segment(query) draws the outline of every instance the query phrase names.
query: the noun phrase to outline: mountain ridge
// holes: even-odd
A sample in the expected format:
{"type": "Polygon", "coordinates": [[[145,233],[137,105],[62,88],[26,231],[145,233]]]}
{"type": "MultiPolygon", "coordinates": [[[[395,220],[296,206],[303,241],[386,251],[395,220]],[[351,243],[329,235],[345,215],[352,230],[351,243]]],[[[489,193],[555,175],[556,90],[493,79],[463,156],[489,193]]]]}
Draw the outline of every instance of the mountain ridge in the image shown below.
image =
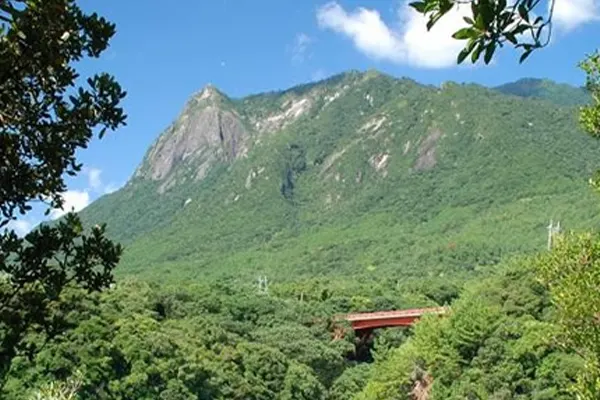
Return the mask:
{"type": "Polygon", "coordinates": [[[516,81],[508,83],[492,88],[503,93],[526,98],[534,98],[549,101],[555,104],[563,106],[580,106],[591,101],[591,97],[585,88],[572,86],[568,84],[555,82],[548,79],[532,78],[523,78],[516,81]]]}
{"type": "MultiPolygon", "coordinates": [[[[350,70],[318,81],[294,86],[286,89],[248,95],[238,98],[232,98],[210,83],[194,94],[186,103],[178,118],[155,141],[152,148],[158,145],[172,127],[187,116],[186,111],[200,106],[202,102],[209,103],[225,112],[218,113],[211,109],[206,117],[213,120],[214,125],[221,126],[220,122],[215,125],[214,120],[225,118],[225,123],[234,124],[239,126],[230,127],[233,132],[221,132],[220,135],[231,133],[227,138],[230,151],[224,150],[225,157],[236,158],[236,146],[241,137],[246,133],[244,127],[240,126],[244,122],[239,114],[238,109],[248,102],[269,97],[281,98],[287,95],[300,95],[316,87],[360,77],[364,78],[379,77],[394,79],[393,77],[375,70],[370,70],[363,72],[356,70],[350,70]]],[[[587,94],[584,89],[557,83],[546,79],[530,78],[524,78],[488,89],[503,93],[522,97],[549,101],[561,106],[570,106],[583,104],[587,99],[587,94]],[[554,92],[564,90],[569,93],[559,98],[552,97],[554,92]]],[[[277,122],[279,118],[285,120],[285,115],[276,115],[265,118],[262,129],[274,131],[282,128],[277,122]]],[[[143,166],[149,155],[147,153],[142,163],[136,169],[134,176],[144,176],[143,166]]],[[[212,162],[207,162],[200,170],[200,177],[202,177],[212,162]]],[[[162,168],[149,175],[160,176],[164,175],[164,169],[162,168]]],[[[473,85],[451,82],[445,82],[440,87],[447,85],[473,85]]],[[[300,111],[302,114],[303,109],[295,110],[293,107],[299,104],[293,104],[290,112],[300,111]]],[[[192,152],[200,143],[191,143],[192,152]]],[[[242,142],[242,155],[248,150],[242,142]]],[[[412,81],[416,84],[420,84],[408,78],[403,77],[399,79],[412,81]]],[[[175,154],[183,159],[188,154],[175,154]]],[[[222,145],[225,138],[221,137],[222,145]]],[[[258,132],[261,127],[256,127],[258,132]]]]}
{"type": "MultiPolygon", "coordinates": [[[[362,72],[355,70],[350,70],[318,81],[298,85],[285,89],[253,94],[233,99],[210,83],[197,92],[188,100],[179,116],[156,140],[152,147],[154,148],[175,124],[183,118],[187,117],[186,112],[191,109],[199,107],[203,101],[211,104],[222,111],[218,117],[222,118],[225,111],[225,118],[235,116],[228,122],[240,123],[249,121],[242,121],[245,117],[249,118],[251,123],[263,125],[255,127],[254,131],[273,131],[282,129],[281,124],[277,124],[278,120],[285,120],[286,115],[281,114],[268,116],[265,121],[256,121],[256,115],[240,115],[239,109],[244,107],[245,103],[257,101],[264,102],[264,98],[271,98],[280,99],[286,96],[296,96],[304,94],[319,86],[347,81],[358,78],[366,79],[377,77],[388,79],[398,79],[375,70],[369,70],[362,72]]],[[[515,96],[549,101],[561,106],[581,105],[586,95],[584,89],[557,83],[546,79],[530,78],[523,78],[516,81],[493,87],[488,87],[476,84],[466,83],[445,82],[440,87],[430,86],[439,90],[445,86],[452,85],[470,86],[472,85],[515,96]],[[549,98],[543,87],[551,91],[568,89],[569,93],[573,91],[581,95],[570,100],[549,98]]],[[[302,103],[293,103],[288,112],[297,117],[305,111],[302,107],[302,103]]],[[[236,140],[243,129],[234,129],[231,144],[237,144],[236,140]]],[[[424,87],[429,87],[403,76],[400,80],[405,80],[424,87]]],[[[136,169],[135,176],[141,176],[145,175],[140,170],[144,162],[136,169]]],[[[325,97],[325,101],[331,101],[337,98],[337,93],[330,97],[325,97]]],[[[235,149],[231,148],[230,157],[236,158],[235,149]]],[[[217,118],[217,113],[213,113],[208,117],[217,118]]],[[[242,148],[242,154],[248,149],[242,148]]],[[[198,146],[198,142],[191,145],[198,146]]],[[[144,160],[148,157],[147,153],[144,160]]]]}
{"type": "Polygon", "coordinates": [[[190,100],[178,118],[148,152],[154,162],[160,154],[175,154],[166,174],[155,176],[146,156],[133,179],[122,190],[100,199],[81,213],[86,221],[107,221],[112,236],[128,245],[121,268],[123,274],[133,273],[151,276],[201,276],[231,273],[252,275],[257,267],[281,278],[302,274],[314,275],[352,273],[368,274],[380,270],[395,274],[434,273],[439,265],[449,264],[459,273],[494,264],[502,254],[524,253],[543,246],[546,220],[555,217],[574,227],[595,227],[598,222],[592,208],[595,202],[584,181],[595,168],[596,142],[578,131],[572,107],[562,107],[543,100],[516,97],[480,86],[446,83],[438,88],[370,71],[346,74],[297,88],[233,99],[219,92],[219,108],[209,103],[204,88],[190,100]],[[220,112],[237,121],[224,129],[218,123],[220,112]],[[286,265],[285,272],[277,265],[286,265]]]}

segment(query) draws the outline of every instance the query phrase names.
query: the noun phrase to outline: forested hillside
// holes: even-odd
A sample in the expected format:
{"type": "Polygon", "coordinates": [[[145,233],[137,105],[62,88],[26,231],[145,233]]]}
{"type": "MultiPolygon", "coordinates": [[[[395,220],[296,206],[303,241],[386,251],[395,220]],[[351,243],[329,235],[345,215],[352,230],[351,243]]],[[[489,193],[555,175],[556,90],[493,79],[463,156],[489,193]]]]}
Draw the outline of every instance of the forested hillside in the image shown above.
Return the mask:
{"type": "Polygon", "coordinates": [[[543,79],[526,78],[499,86],[494,89],[503,93],[526,98],[542,99],[558,105],[567,106],[580,106],[589,103],[591,99],[591,95],[585,88],[575,87],[565,84],[560,84],[549,80],[543,79]]]}
{"type": "Polygon", "coordinates": [[[532,99],[509,96],[478,86],[447,83],[437,88],[373,72],[347,72],[324,81],[284,91],[232,99],[210,86],[197,93],[151,148],[130,182],[121,190],[100,199],[81,213],[87,222],[106,222],[113,237],[128,245],[118,273],[163,279],[182,279],[233,274],[242,279],[253,279],[261,272],[275,279],[351,274],[396,274],[400,276],[472,271],[496,263],[505,255],[543,250],[546,242],[546,227],[550,219],[559,220],[569,229],[588,229],[598,226],[597,200],[587,187],[587,180],[595,168],[598,143],[578,131],[574,109],[532,99]]]}
{"type": "Polygon", "coordinates": [[[3,390],[7,399],[19,399],[51,382],[77,386],[79,399],[281,399],[285,400],[502,399],[569,399],[576,374],[584,369],[584,359],[559,343],[560,331],[548,290],[536,279],[534,254],[545,252],[549,219],[559,220],[566,229],[593,230],[598,226],[598,199],[586,185],[597,165],[598,143],[578,131],[573,107],[516,93],[507,94],[475,85],[445,84],[438,88],[369,71],[348,73],[290,90],[232,99],[210,85],[194,95],[177,118],[156,141],[128,183],[121,190],[103,197],[80,213],[86,224],[107,222],[110,235],[126,245],[114,287],[102,294],[89,295],[75,289],[64,293],[55,314],[68,328],[66,333],[43,345],[35,335],[28,339],[41,350],[34,357],[20,356],[14,361],[3,390]],[[335,316],[349,312],[400,309],[446,305],[450,312],[442,317],[427,317],[413,328],[376,329],[372,341],[364,341],[335,316]]]}

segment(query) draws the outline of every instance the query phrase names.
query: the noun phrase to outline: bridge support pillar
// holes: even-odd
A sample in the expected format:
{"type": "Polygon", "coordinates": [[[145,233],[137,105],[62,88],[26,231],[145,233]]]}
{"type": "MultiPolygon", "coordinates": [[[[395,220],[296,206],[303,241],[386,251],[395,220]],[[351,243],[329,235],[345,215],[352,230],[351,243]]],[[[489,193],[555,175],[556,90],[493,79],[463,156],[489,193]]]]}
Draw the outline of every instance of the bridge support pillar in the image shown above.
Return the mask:
{"type": "Polygon", "coordinates": [[[373,362],[373,357],[370,350],[372,350],[375,337],[374,333],[374,329],[365,329],[356,331],[355,348],[355,357],[356,361],[365,362],[373,362]]]}

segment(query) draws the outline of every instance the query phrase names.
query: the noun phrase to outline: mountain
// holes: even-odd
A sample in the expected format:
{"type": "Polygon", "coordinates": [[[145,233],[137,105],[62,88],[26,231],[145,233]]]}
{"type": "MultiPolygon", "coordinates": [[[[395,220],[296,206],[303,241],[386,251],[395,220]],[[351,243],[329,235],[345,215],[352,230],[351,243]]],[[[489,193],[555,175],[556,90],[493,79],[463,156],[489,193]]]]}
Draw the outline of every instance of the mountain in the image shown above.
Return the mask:
{"type": "Polygon", "coordinates": [[[252,280],[260,273],[281,281],[301,277],[375,277],[380,274],[405,280],[413,276],[435,276],[469,274],[490,268],[505,256],[545,249],[548,220],[558,220],[569,229],[594,229],[600,222],[597,199],[585,183],[596,167],[600,144],[578,130],[573,108],[529,96],[506,95],[515,89],[490,89],[471,84],[444,83],[441,87],[425,86],[407,78],[398,79],[373,71],[351,71],[325,80],[280,91],[234,99],[208,85],[190,99],[174,122],[159,136],[128,183],[122,189],[99,199],[80,214],[87,223],[108,222],[109,233],[127,247],[118,273],[162,280],[200,279],[228,276],[252,280]]]}
{"type": "Polygon", "coordinates": [[[567,84],[561,84],[545,79],[525,78],[517,81],[498,86],[495,89],[503,93],[528,98],[542,99],[558,105],[567,106],[579,106],[590,102],[591,98],[589,94],[584,88],[571,86],[567,84]]]}

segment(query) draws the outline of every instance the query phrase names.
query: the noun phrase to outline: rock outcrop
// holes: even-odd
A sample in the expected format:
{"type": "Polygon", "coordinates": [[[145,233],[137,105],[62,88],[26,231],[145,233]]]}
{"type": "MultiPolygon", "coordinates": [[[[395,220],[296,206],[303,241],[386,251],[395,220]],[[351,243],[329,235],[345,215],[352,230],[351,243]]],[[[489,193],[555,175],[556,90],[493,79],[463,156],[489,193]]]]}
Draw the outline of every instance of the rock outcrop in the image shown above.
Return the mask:
{"type": "Polygon", "coordinates": [[[247,153],[249,135],[237,113],[227,105],[228,99],[211,86],[207,86],[189,102],[176,122],[163,133],[149,151],[141,167],[137,172],[135,176],[162,182],[161,191],[173,184],[176,178],[175,170],[185,166],[187,171],[192,170],[192,175],[198,180],[204,178],[212,165],[219,162],[230,162],[247,153]]]}

